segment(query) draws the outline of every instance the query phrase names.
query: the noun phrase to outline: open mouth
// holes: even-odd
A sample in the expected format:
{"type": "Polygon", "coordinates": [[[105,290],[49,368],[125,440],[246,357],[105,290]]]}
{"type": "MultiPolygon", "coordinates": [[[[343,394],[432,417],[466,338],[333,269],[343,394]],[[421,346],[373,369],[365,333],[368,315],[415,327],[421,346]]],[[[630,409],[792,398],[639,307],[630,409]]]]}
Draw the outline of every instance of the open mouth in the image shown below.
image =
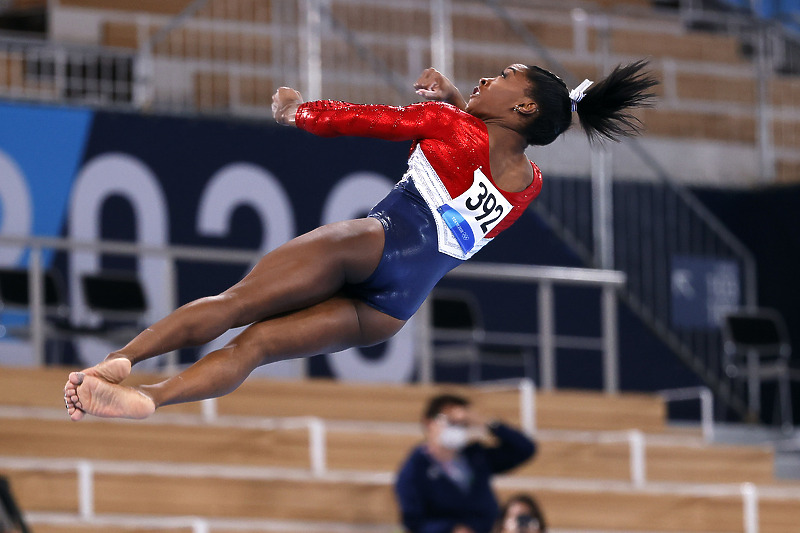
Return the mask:
{"type": "Polygon", "coordinates": [[[475,86],[472,92],[471,97],[474,96],[479,95],[480,91],[479,86],[475,86]]]}

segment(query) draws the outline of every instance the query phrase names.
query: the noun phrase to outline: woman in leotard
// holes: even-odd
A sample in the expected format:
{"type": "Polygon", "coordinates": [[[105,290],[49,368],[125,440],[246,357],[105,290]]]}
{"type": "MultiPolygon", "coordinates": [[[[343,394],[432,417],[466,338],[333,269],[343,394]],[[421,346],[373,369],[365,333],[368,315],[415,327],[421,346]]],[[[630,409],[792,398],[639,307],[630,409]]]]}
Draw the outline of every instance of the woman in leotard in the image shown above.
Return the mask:
{"type": "Polygon", "coordinates": [[[527,145],[548,145],[570,127],[574,111],[589,139],[613,139],[638,132],[639,123],[629,110],[648,104],[655,81],[644,71],[645,61],[618,68],[592,87],[589,79],[570,92],[562,79],[539,67],[513,64],[494,77],[482,78],[466,102],[448,78],[428,68],[415,84],[418,94],[433,101],[398,107],[325,101],[304,103],[299,92],[281,87],[272,98],[275,121],[323,136],[349,135],[413,141],[408,171],[400,182],[365,218],[326,225],[296,238],[266,254],[241,281],[223,293],[188,303],[148,328],[96,366],[70,374],[65,389],[65,401],[71,420],[80,420],[87,413],[101,417],[146,418],[160,406],[221,396],[235,390],[256,367],[277,361],[381,343],[397,333],[442,276],[468,258],[517,219],[542,188],[540,169],[524,155],[527,145]],[[120,385],[137,362],[185,347],[203,345],[229,329],[249,326],[223,348],[213,351],[177,375],[159,383],[134,387],[120,385]]]}

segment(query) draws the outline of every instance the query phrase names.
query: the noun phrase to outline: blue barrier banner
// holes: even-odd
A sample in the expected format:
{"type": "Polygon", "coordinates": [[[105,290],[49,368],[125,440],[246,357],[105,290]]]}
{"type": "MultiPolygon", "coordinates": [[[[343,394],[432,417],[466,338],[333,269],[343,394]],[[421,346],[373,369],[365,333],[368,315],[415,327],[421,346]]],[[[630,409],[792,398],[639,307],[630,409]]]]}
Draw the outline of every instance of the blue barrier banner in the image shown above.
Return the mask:
{"type": "MultiPolygon", "coordinates": [[[[51,107],[32,107],[13,104],[0,104],[0,234],[57,236],[61,235],[72,182],[81,163],[93,116],[92,111],[81,109],[67,109],[51,107]]],[[[0,252],[0,264],[27,264],[27,255],[22,251],[5,250],[0,252]]],[[[47,254],[44,260],[49,262],[52,254],[47,254]]]]}

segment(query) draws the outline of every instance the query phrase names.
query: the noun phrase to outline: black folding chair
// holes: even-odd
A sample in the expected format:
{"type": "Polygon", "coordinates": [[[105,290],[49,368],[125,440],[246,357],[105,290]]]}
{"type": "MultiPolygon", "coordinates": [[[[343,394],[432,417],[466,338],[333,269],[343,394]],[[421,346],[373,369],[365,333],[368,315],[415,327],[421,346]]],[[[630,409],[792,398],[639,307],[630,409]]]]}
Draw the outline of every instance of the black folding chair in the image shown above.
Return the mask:
{"type": "Polygon", "coordinates": [[[774,309],[760,308],[758,309],[743,309],[727,314],[723,322],[722,332],[724,344],[725,370],[729,377],[746,381],[748,389],[748,406],[750,413],[760,419],[761,405],[761,382],[766,381],[777,381],[781,426],[786,431],[791,431],[793,427],[792,401],[790,388],[792,380],[800,380],[798,372],[790,367],[791,347],[788,332],[782,316],[774,309]]]}

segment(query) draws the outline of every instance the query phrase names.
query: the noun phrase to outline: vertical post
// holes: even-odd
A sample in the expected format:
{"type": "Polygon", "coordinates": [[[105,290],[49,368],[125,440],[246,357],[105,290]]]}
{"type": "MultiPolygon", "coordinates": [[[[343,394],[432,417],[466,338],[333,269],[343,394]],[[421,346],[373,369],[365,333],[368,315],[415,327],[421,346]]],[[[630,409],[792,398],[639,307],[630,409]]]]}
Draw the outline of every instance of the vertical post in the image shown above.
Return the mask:
{"type": "Polygon", "coordinates": [[[588,27],[588,14],[584,9],[578,8],[571,9],[571,15],[573,30],[573,51],[580,57],[584,57],[588,55],[589,48],[588,39],[589,32],[588,27]]]}
{"type": "MultiPolygon", "coordinates": [[[[592,146],[591,151],[591,168],[593,208],[593,219],[595,254],[596,267],[604,269],[613,269],[614,248],[613,243],[613,211],[611,165],[612,158],[611,153],[607,148],[600,146],[592,146]]],[[[597,19],[598,54],[599,70],[604,73],[609,71],[610,65],[610,50],[611,46],[610,23],[608,18],[602,16],[597,19]]]]}
{"type": "Polygon", "coordinates": [[[305,0],[298,4],[304,15],[301,30],[300,52],[299,56],[300,60],[299,71],[303,73],[303,91],[306,101],[320,100],[322,96],[321,53],[321,32],[322,28],[320,0],[305,0]]]}
{"type": "Polygon", "coordinates": [[[758,352],[754,350],[747,350],[746,357],[749,402],[748,402],[751,415],[755,415],[756,419],[761,419],[760,396],[760,380],[759,371],[758,352]]]}
{"type": "Polygon", "coordinates": [[[60,95],[65,94],[65,90],[69,85],[69,81],[67,78],[67,71],[66,67],[68,59],[66,49],[62,46],[56,46],[54,53],[54,75],[55,93],[60,95]]]}
{"type": "Polygon", "coordinates": [[[90,461],[80,461],[78,464],[78,483],[79,505],[79,514],[83,520],[88,520],[92,518],[94,514],[94,498],[93,475],[93,469],[90,461]]]}
{"type": "Polygon", "coordinates": [[[45,340],[44,324],[45,302],[42,260],[42,250],[38,247],[31,247],[30,252],[29,277],[29,293],[31,330],[32,346],[34,354],[34,360],[37,366],[43,366],[45,363],[45,340]]]}
{"type": "Polygon", "coordinates": [[[740,490],[743,502],[743,519],[744,533],[758,533],[759,529],[758,496],[756,486],[748,482],[741,485],[740,490]]]}
{"type": "Polygon", "coordinates": [[[431,0],[431,59],[434,67],[450,78],[453,76],[453,44],[452,21],[452,7],[451,0],[431,0]]]}
{"type": "Polygon", "coordinates": [[[520,382],[519,386],[520,394],[520,421],[523,431],[529,436],[533,436],[536,430],[535,407],[535,383],[529,378],[523,378],[520,382]]]}
{"type": "Polygon", "coordinates": [[[637,430],[631,430],[628,434],[629,449],[630,457],[630,465],[631,481],[635,487],[639,488],[643,487],[646,481],[645,445],[644,437],[641,431],[637,430]]]}
{"type": "Polygon", "coordinates": [[[538,296],[539,330],[540,365],[541,385],[542,390],[551,391],[554,389],[556,380],[555,359],[554,334],[555,325],[553,295],[553,287],[551,282],[543,280],[539,283],[538,296]]]}
{"type": "Polygon", "coordinates": [[[762,183],[774,183],[776,176],[774,146],[772,134],[772,117],[768,82],[772,75],[769,58],[768,26],[762,25],[757,31],[757,59],[756,63],[757,103],[757,129],[756,133],[759,155],[760,178],[762,183]]]}
{"type": "Polygon", "coordinates": [[[136,17],[137,39],[141,44],[135,59],[134,70],[133,100],[137,109],[145,109],[153,103],[154,89],[153,91],[154,75],[154,54],[153,45],[149,31],[150,25],[149,17],[145,15],[140,15],[136,17]]]}
{"type": "Polygon", "coordinates": [[[416,337],[415,341],[417,346],[416,350],[418,359],[418,378],[420,383],[429,384],[434,381],[433,346],[432,332],[433,324],[433,319],[431,309],[431,301],[430,296],[423,302],[416,315],[416,337]]]}
{"type": "Polygon", "coordinates": [[[593,211],[593,229],[595,250],[596,266],[602,269],[614,269],[613,216],[612,182],[610,169],[612,157],[611,153],[604,147],[591,147],[591,166],[593,211]]]}
{"type": "Polygon", "coordinates": [[[699,392],[701,407],[701,417],[702,433],[703,437],[706,442],[711,442],[714,437],[713,401],[713,394],[708,388],[704,387],[699,392]]]}
{"type": "Polygon", "coordinates": [[[610,285],[604,285],[602,289],[601,296],[602,301],[601,308],[601,321],[602,327],[604,390],[607,394],[616,394],[619,390],[619,368],[618,358],[619,354],[617,308],[616,295],[616,289],[610,285]]]}
{"type": "Polygon", "coordinates": [[[216,398],[209,398],[201,401],[201,415],[204,422],[208,423],[212,422],[217,419],[218,415],[217,402],[216,398]]]}
{"type": "Polygon", "coordinates": [[[323,475],[326,470],[326,435],[324,422],[317,418],[310,418],[308,423],[309,437],[309,442],[310,464],[313,475],[318,477],[323,475]]]}

